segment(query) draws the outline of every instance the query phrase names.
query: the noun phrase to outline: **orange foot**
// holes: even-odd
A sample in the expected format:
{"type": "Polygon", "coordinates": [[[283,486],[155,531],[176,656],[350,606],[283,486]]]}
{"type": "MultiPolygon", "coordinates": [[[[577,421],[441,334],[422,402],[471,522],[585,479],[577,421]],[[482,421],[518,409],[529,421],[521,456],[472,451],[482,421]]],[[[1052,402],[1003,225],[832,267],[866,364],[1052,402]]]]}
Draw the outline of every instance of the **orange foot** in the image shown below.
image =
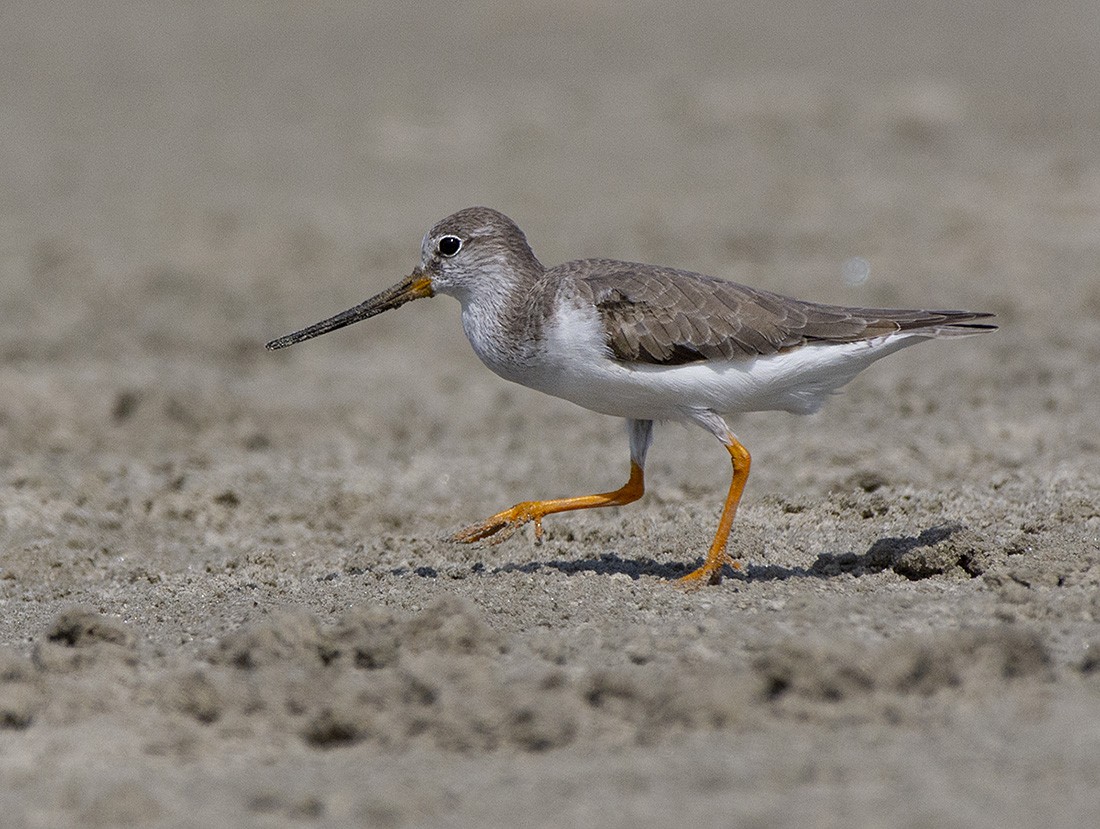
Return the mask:
{"type": "Polygon", "coordinates": [[[518,528],[529,522],[534,521],[536,543],[541,543],[543,534],[541,520],[548,515],[566,511],[624,505],[639,499],[644,491],[643,472],[642,467],[632,460],[629,481],[616,491],[606,493],[540,501],[524,501],[494,515],[482,522],[465,528],[451,537],[454,542],[471,543],[487,539],[493,544],[502,542],[512,535],[518,528]]]}
{"type": "Polygon", "coordinates": [[[683,587],[697,588],[704,584],[716,585],[721,582],[723,567],[728,565],[735,570],[741,570],[741,563],[724,551],[718,554],[708,553],[707,560],[698,568],[677,580],[683,587]]]}
{"type": "Polygon", "coordinates": [[[454,534],[450,540],[460,543],[471,543],[488,539],[491,544],[501,543],[511,536],[517,529],[529,522],[535,521],[535,543],[541,543],[543,534],[541,519],[550,512],[545,506],[546,502],[526,501],[517,504],[492,516],[484,521],[467,527],[454,534]]]}

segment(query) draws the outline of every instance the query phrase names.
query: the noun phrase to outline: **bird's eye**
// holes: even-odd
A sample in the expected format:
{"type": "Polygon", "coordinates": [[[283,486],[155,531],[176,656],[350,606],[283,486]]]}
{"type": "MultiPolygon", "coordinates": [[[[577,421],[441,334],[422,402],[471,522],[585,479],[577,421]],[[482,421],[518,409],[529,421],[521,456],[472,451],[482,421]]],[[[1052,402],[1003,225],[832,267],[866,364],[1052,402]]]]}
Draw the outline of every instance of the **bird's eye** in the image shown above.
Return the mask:
{"type": "Polygon", "coordinates": [[[455,256],[462,248],[462,241],[459,237],[451,235],[447,235],[440,238],[437,248],[440,255],[447,258],[455,256]]]}

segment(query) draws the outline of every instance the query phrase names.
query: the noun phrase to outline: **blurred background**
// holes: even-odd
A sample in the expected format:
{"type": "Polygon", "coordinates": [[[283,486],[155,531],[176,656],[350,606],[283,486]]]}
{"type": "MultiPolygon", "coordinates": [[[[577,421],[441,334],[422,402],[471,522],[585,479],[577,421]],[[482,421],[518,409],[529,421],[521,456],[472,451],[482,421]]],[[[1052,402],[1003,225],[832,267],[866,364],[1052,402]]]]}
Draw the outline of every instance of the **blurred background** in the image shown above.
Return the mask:
{"type": "MultiPolygon", "coordinates": [[[[958,282],[1014,282],[1035,269],[1019,259],[1019,235],[1088,236],[1095,254],[1096,215],[1080,205],[1035,204],[1095,181],[1100,123],[1100,10],[1095,3],[1070,0],[1041,4],[995,0],[906,4],[790,2],[575,2],[384,3],[360,2],[10,3],[0,10],[2,141],[0,145],[0,201],[6,294],[62,255],[92,266],[83,286],[149,288],[147,271],[168,257],[184,275],[235,295],[217,325],[249,332],[256,319],[279,320],[293,276],[317,278],[303,297],[328,289],[340,275],[380,285],[395,276],[382,267],[413,260],[421,232],[439,217],[468,204],[487,203],[515,216],[546,261],[596,254],[652,259],[744,276],[804,289],[803,263],[825,280],[810,292],[837,299],[826,279],[848,256],[861,255],[899,287],[918,271],[951,269],[958,282]],[[312,260],[306,269],[280,255],[289,248],[312,260]]],[[[117,297],[142,324],[144,294],[117,297]]],[[[5,347],[12,349],[12,316],[44,310],[18,306],[5,316],[5,347]]]]}

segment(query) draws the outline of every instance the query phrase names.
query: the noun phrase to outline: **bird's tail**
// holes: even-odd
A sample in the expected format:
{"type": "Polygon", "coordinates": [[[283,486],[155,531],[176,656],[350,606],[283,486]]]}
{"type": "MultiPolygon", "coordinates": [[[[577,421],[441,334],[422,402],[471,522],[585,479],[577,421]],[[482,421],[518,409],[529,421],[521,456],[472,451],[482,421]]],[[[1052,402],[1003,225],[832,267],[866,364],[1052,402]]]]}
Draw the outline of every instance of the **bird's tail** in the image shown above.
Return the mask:
{"type": "Polygon", "coordinates": [[[983,321],[994,318],[993,313],[952,310],[877,310],[866,309],[868,316],[874,315],[868,326],[868,333],[900,334],[905,333],[930,337],[953,337],[968,336],[988,332],[999,328],[995,323],[983,321]]]}
{"type": "Polygon", "coordinates": [[[925,333],[937,337],[955,337],[970,336],[995,330],[999,327],[995,323],[982,321],[994,318],[993,313],[942,310],[926,312],[928,316],[925,320],[918,319],[905,322],[899,321],[900,330],[925,333]]]}

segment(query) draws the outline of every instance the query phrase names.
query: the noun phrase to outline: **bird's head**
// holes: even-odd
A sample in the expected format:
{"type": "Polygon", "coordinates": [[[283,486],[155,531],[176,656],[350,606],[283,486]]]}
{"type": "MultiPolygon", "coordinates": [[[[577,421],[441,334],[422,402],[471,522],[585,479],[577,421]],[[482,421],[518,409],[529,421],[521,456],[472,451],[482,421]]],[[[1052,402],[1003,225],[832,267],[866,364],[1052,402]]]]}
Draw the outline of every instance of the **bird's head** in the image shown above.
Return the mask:
{"type": "Polygon", "coordinates": [[[504,214],[489,208],[472,206],[453,214],[435,224],[423,238],[420,264],[404,280],[350,309],[306,328],[271,341],[265,347],[275,350],[318,336],[398,307],[415,299],[434,296],[437,292],[454,296],[464,304],[483,293],[499,291],[504,287],[503,282],[521,279],[524,275],[541,273],[542,269],[518,226],[504,214]]]}

